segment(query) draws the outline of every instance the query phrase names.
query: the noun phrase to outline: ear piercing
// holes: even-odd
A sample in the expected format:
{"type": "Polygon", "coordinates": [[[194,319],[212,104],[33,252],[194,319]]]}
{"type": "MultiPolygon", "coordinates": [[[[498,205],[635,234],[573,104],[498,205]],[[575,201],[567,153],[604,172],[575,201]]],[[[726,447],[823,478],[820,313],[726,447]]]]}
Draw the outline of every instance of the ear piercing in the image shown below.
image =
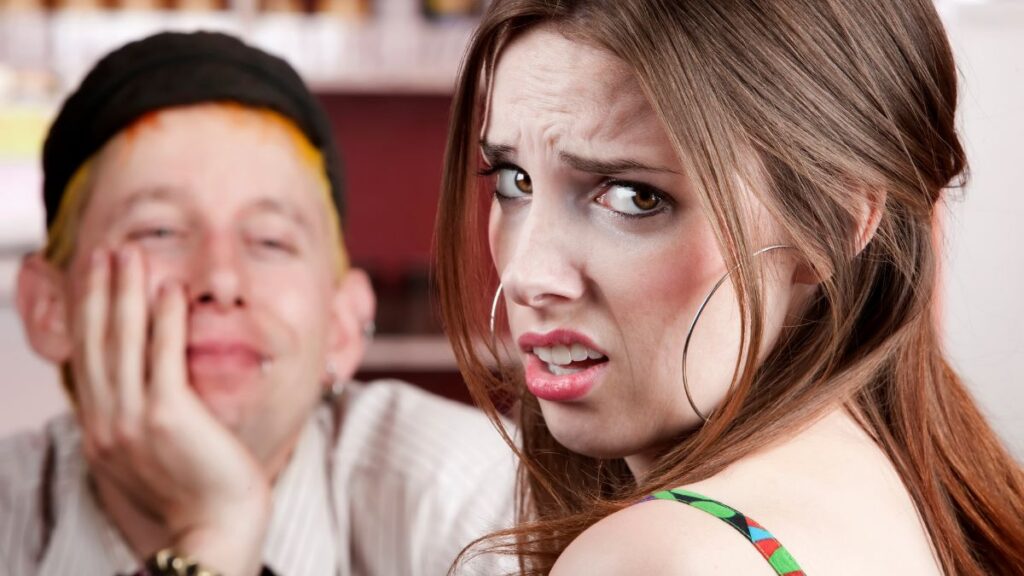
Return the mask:
{"type": "Polygon", "coordinates": [[[332,364],[329,360],[326,364],[325,369],[327,375],[328,383],[323,393],[322,397],[324,401],[331,403],[341,396],[344,391],[344,384],[338,376],[332,364]]]}

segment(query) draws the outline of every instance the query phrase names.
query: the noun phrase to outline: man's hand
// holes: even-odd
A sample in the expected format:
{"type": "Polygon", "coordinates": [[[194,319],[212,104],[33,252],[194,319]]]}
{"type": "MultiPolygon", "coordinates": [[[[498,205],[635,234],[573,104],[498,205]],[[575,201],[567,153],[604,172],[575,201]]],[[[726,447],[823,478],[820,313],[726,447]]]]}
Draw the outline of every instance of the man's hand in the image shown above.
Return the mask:
{"type": "Polygon", "coordinates": [[[188,384],[186,353],[188,303],[182,287],[173,283],[162,286],[150,312],[142,254],[136,247],[124,246],[113,260],[105,250],[91,256],[88,284],[80,303],[73,366],[84,451],[93,473],[113,484],[142,510],[160,519],[170,533],[175,550],[229,576],[249,576],[259,572],[261,549],[270,510],[270,484],[253,456],[225,426],[215,419],[188,384]]]}

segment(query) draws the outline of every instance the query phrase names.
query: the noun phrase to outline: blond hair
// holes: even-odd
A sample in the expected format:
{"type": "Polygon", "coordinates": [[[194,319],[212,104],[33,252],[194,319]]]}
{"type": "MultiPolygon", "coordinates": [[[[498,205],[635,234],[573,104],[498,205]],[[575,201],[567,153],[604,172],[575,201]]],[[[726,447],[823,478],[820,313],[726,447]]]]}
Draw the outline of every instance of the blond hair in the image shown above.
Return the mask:
{"type": "MultiPolygon", "coordinates": [[[[254,108],[231,102],[214,103],[200,104],[242,121],[259,121],[282,131],[292,143],[302,162],[316,176],[317,188],[327,206],[328,228],[333,245],[337,247],[336,258],[336,270],[340,275],[349,265],[343,238],[341,222],[335,206],[323,156],[293,121],[278,112],[264,108],[254,108]]],[[[68,266],[75,253],[76,240],[81,219],[92,191],[92,185],[98,153],[82,163],[68,182],[54,219],[48,230],[46,242],[41,252],[48,262],[62,269],[68,266]]],[[[163,109],[143,115],[121,132],[131,139],[155,122],[163,109]]]]}

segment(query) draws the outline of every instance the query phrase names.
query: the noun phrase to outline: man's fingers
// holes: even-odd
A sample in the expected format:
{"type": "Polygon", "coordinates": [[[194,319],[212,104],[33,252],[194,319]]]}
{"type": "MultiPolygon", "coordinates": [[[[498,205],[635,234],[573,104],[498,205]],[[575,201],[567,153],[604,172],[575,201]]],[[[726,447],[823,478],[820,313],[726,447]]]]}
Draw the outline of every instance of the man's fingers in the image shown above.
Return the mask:
{"type": "Polygon", "coordinates": [[[136,434],[139,417],[142,412],[147,320],[146,277],[141,253],[136,247],[124,246],[118,251],[116,274],[116,294],[113,304],[112,324],[113,371],[114,377],[113,388],[117,404],[116,424],[119,433],[132,435],[136,434]]]}
{"type": "Polygon", "coordinates": [[[110,256],[105,250],[98,250],[90,258],[86,288],[80,304],[76,348],[77,352],[75,389],[80,406],[80,416],[87,434],[101,445],[108,445],[111,440],[109,424],[112,416],[113,402],[106,363],[106,339],[110,292],[110,256]]]}
{"type": "Polygon", "coordinates": [[[150,344],[151,390],[154,402],[165,400],[171,395],[181,392],[187,385],[186,351],[187,317],[187,305],[183,289],[179,284],[171,282],[162,286],[154,314],[152,339],[150,344]]]}

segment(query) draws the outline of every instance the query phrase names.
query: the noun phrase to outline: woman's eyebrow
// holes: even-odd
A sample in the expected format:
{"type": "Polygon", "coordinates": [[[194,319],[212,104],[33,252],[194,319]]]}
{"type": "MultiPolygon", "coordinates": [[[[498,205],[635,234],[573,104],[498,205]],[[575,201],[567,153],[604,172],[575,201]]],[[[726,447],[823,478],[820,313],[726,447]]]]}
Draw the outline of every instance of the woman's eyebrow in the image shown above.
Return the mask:
{"type": "Polygon", "coordinates": [[[513,146],[505,145],[495,144],[482,140],[480,144],[481,153],[488,164],[494,165],[506,163],[510,163],[515,154],[516,150],[513,146]]]}
{"type": "MultiPolygon", "coordinates": [[[[630,172],[650,172],[679,174],[678,170],[657,166],[651,166],[632,159],[622,159],[602,160],[584,157],[564,151],[559,154],[561,160],[577,171],[610,176],[630,172]]],[[[496,144],[481,140],[480,146],[482,155],[488,164],[495,165],[510,163],[516,152],[514,146],[496,144]]]]}
{"type": "Polygon", "coordinates": [[[654,172],[678,174],[678,171],[662,167],[650,166],[631,159],[623,159],[601,160],[583,157],[564,151],[559,154],[562,161],[578,171],[609,176],[615,175],[627,172],[654,172]]]}

